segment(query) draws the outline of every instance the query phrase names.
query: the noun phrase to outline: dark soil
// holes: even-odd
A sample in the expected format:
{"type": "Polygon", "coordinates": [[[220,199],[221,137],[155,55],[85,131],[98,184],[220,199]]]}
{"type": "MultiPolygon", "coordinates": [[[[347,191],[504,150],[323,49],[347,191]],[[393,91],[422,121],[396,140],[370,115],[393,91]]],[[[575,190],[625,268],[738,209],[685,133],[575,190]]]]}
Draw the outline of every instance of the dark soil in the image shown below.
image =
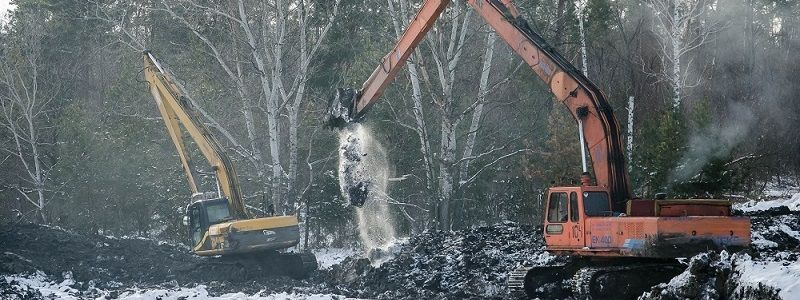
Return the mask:
{"type": "MultiPolygon", "coordinates": [[[[238,291],[258,291],[263,289],[279,291],[289,290],[292,286],[305,284],[287,277],[270,277],[263,273],[250,271],[244,273],[242,268],[228,261],[212,258],[197,257],[184,248],[142,239],[114,239],[97,235],[81,235],[60,229],[30,224],[23,224],[4,228],[0,233],[0,274],[34,273],[37,269],[51,276],[60,277],[65,272],[71,272],[73,279],[83,285],[92,285],[98,288],[112,290],[120,286],[128,287],[173,286],[190,286],[200,283],[208,285],[210,289],[221,292],[238,291]]],[[[81,285],[76,289],[83,290],[81,285]]]]}
{"type": "Polygon", "coordinates": [[[476,228],[469,230],[451,232],[431,231],[413,237],[403,249],[392,259],[375,268],[371,267],[367,259],[350,259],[321,275],[321,279],[332,284],[333,292],[353,297],[387,299],[431,299],[502,298],[507,297],[506,282],[508,273],[520,264],[543,253],[543,242],[540,228],[518,225],[514,223],[501,223],[493,226],[476,228]]]}
{"type": "Polygon", "coordinates": [[[800,252],[800,240],[786,233],[786,232],[780,229],[785,226],[794,231],[800,231],[800,211],[792,211],[786,206],[778,206],[762,212],[748,213],[744,214],[750,216],[752,224],[752,231],[760,233],[765,239],[778,243],[778,247],[767,249],[754,249],[753,257],[761,257],[765,255],[769,255],[779,251],[787,251],[800,252]]]}
{"type": "MultiPolygon", "coordinates": [[[[194,256],[184,247],[140,239],[118,239],[95,235],[80,235],[62,229],[29,224],[3,227],[0,231],[0,274],[29,274],[40,270],[58,282],[68,271],[77,283],[72,287],[81,291],[90,291],[93,287],[114,292],[134,287],[167,289],[204,284],[212,295],[234,292],[256,293],[260,291],[277,292],[332,293],[352,297],[386,299],[496,299],[509,297],[506,285],[507,275],[518,266],[540,264],[546,261],[540,227],[523,226],[509,222],[459,231],[429,231],[413,237],[390,259],[377,267],[371,266],[369,260],[362,258],[350,258],[329,270],[318,271],[308,279],[296,280],[283,276],[274,276],[268,271],[249,265],[236,265],[227,260],[194,256]]],[[[766,286],[737,290],[732,266],[717,254],[709,253],[693,258],[687,269],[691,276],[685,285],[676,288],[663,285],[653,287],[651,295],[642,299],[775,299],[775,291],[766,286]]],[[[800,231],[800,213],[776,209],[766,213],[752,214],[753,229],[766,238],[779,244],[777,248],[751,250],[750,256],[768,258],[778,251],[797,253],[800,241],[778,228],[800,231]]],[[[0,279],[0,296],[11,293],[23,299],[38,299],[42,296],[32,291],[16,291],[14,286],[0,279]]]]}

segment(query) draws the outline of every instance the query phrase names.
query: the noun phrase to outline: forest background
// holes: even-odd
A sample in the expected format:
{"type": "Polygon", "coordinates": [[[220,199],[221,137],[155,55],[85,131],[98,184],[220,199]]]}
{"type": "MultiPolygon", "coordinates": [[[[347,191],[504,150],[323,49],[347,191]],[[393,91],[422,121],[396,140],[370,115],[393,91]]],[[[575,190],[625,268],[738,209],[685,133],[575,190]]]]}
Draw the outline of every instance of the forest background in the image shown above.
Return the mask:
{"type": "MultiPolygon", "coordinates": [[[[185,234],[180,222],[190,194],[174,148],[169,140],[142,73],[142,50],[151,50],[186,88],[192,105],[226,148],[236,164],[248,206],[258,214],[271,205],[280,213],[300,213],[309,248],[356,242],[354,209],[343,204],[338,187],[338,134],[321,127],[327,101],[336,87],[359,87],[390,48],[423,1],[410,0],[150,0],[122,1],[14,0],[0,32],[0,223],[39,222],[85,232],[182,240],[185,234]]],[[[515,0],[530,25],[605,92],[625,133],[628,163],[635,194],[647,198],[664,191],[671,197],[759,197],[768,182],[797,180],[800,169],[800,79],[800,2],[783,0],[515,0]]],[[[452,3],[364,123],[386,150],[392,178],[386,197],[399,233],[409,234],[430,228],[456,229],[508,220],[537,225],[541,219],[542,192],[553,184],[575,184],[581,172],[577,125],[564,108],[554,102],[549,90],[461,0],[452,3]]],[[[205,189],[214,190],[212,171],[200,163],[205,189]]]]}

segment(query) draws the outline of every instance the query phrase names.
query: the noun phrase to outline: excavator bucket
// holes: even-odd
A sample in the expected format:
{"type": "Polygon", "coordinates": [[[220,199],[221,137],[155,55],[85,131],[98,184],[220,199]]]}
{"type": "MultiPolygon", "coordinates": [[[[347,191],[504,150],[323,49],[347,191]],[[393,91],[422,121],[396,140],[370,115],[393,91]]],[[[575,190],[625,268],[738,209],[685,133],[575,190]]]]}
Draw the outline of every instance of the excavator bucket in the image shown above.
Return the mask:
{"type": "Polygon", "coordinates": [[[345,127],[349,124],[357,121],[354,115],[354,105],[358,95],[357,89],[349,88],[337,88],[335,94],[330,98],[325,118],[325,126],[332,129],[341,129],[345,127]]]}

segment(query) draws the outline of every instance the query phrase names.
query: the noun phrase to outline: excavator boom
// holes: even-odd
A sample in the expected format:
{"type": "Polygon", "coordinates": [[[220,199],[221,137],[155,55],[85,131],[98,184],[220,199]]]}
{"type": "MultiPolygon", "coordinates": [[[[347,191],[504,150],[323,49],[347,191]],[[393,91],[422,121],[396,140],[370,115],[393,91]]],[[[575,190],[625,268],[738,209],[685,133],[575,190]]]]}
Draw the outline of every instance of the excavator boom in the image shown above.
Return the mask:
{"type": "Polygon", "coordinates": [[[187,95],[183,88],[171,77],[150,52],[144,52],[144,76],[149,84],[149,88],[167,128],[170,138],[175,146],[192,193],[192,200],[188,206],[185,219],[193,252],[198,255],[207,256],[261,253],[265,255],[249,256],[246,264],[239,261],[229,264],[235,268],[239,266],[259,265],[274,274],[285,274],[298,277],[304,276],[310,271],[316,269],[316,260],[312,254],[294,253],[274,253],[278,250],[285,250],[299,243],[299,224],[296,215],[255,218],[249,214],[245,207],[239,183],[232,160],[227,156],[223,148],[192,108],[187,95]],[[205,158],[216,176],[216,193],[203,193],[197,181],[198,174],[192,167],[191,157],[184,141],[185,131],[205,158]]]}
{"type": "MultiPolygon", "coordinates": [[[[518,11],[511,0],[468,0],[467,2],[531,68],[550,88],[556,100],[566,106],[576,119],[582,122],[582,130],[591,160],[596,182],[600,186],[608,187],[615,209],[619,211],[624,210],[626,201],[632,198],[632,192],[626,168],[619,124],[602,92],[528,26],[527,22],[521,18],[518,11]]],[[[363,85],[359,91],[339,90],[330,103],[328,114],[328,124],[337,127],[342,127],[351,121],[360,121],[369,110],[374,105],[402,67],[409,56],[414,50],[450,1],[446,0],[426,0],[393,49],[382,59],[381,63],[363,85]]]]}
{"type": "Polygon", "coordinates": [[[170,137],[178,152],[183,169],[186,174],[193,195],[199,193],[198,186],[195,178],[197,174],[192,168],[189,153],[184,142],[180,124],[185,129],[215,172],[220,195],[227,199],[231,213],[241,219],[248,218],[249,214],[245,208],[235,170],[230,158],[226,155],[221,145],[214,137],[190,107],[183,90],[166,72],[149,51],[144,53],[144,74],[146,79],[150,84],[150,91],[154,98],[167,128],[170,137]]]}

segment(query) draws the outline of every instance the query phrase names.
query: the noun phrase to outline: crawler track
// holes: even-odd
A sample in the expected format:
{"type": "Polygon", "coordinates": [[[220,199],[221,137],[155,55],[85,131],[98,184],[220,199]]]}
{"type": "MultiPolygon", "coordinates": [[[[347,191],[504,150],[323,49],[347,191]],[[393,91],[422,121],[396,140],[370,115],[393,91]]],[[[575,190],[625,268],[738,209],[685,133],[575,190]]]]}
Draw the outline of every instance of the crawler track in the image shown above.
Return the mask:
{"type": "Polygon", "coordinates": [[[255,278],[270,276],[288,276],[297,279],[307,278],[317,267],[316,259],[312,253],[289,253],[267,252],[254,254],[229,256],[213,258],[208,261],[208,267],[217,272],[223,272],[242,279],[255,278]]]}
{"type": "Polygon", "coordinates": [[[634,298],[658,283],[665,282],[680,273],[685,267],[672,260],[659,261],[645,260],[595,261],[588,259],[575,259],[564,263],[542,266],[517,268],[509,275],[508,286],[512,296],[517,299],[554,298],[595,299],[625,299],[634,298]]]}

